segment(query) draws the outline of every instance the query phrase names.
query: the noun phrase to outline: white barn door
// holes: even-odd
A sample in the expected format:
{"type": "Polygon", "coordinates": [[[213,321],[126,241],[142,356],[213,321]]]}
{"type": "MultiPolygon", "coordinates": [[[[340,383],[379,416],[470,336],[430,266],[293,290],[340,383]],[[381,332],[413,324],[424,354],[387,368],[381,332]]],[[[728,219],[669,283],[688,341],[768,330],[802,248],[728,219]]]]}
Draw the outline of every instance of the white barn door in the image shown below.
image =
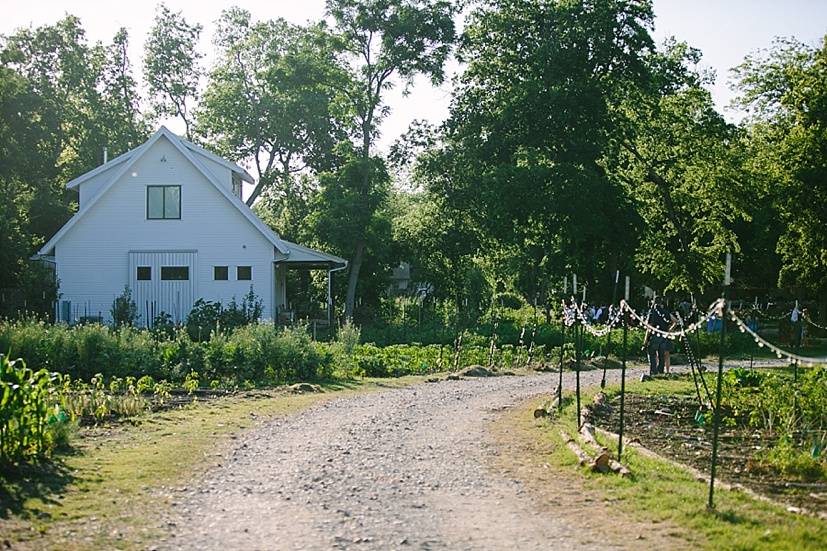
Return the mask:
{"type": "Polygon", "coordinates": [[[183,322],[192,309],[197,296],[197,251],[130,251],[129,256],[130,274],[133,297],[136,303],[141,325],[150,326],[158,315],[162,313],[168,314],[175,323],[183,322]]]}

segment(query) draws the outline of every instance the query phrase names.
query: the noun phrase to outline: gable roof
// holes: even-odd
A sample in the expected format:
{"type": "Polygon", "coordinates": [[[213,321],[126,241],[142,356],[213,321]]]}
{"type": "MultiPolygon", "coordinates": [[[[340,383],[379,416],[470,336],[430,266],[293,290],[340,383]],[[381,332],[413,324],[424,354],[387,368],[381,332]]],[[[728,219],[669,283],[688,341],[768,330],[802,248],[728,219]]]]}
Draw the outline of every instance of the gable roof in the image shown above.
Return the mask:
{"type": "Polygon", "coordinates": [[[286,242],[282,240],[240,199],[231,193],[201,161],[198,156],[206,157],[241,175],[244,181],[254,183],[252,177],[242,168],[172,133],[162,125],[157,132],[144,144],[81,176],[67,183],[67,188],[74,188],[95,176],[111,171],[111,175],[98,192],[43,246],[35,257],[50,255],[60,240],[136,162],[148,150],[160,139],[165,138],[227,199],[229,204],[236,208],[274,247],[282,255],[289,255],[290,250],[286,242]]]}

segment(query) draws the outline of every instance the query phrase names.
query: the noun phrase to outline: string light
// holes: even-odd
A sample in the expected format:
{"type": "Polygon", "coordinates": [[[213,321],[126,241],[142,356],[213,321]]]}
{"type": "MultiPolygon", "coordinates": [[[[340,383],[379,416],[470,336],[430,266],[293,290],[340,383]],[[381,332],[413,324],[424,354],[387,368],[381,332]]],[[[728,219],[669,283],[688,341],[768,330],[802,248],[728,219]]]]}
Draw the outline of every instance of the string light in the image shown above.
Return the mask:
{"type": "Polygon", "coordinates": [[[738,325],[740,330],[750,335],[758,345],[760,347],[766,347],[772,351],[780,359],[786,357],[791,363],[793,361],[808,367],[812,367],[817,364],[827,364],[827,358],[819,358],[803,357],[786,351],[764,339],[756,332],[749,327],[744,321],[739,318],[735,312],[730,311],[730,318],[738,325]]]}
{"type": "MultiPolygon", "coordinates": [[[[640,327],[644,328],[656,335],[673,340],[679,340],[700,330],[714,317],[724,319],[725,299],[720,298],[711,304],[707,311],[701,315],[697,321],[688,326],[681,326],[679,331],[664,331],[648,323],[646,319],[632,308],[625,300],[621,299],[619,308],[615,312],[602,329],[595,329],[588,321],[580,305],[573,301],[570,310],[565,313],[563,321],[567,327],[571,327],[579,320],[580,324],[592,335],[596,337],[602,337],[608,334],[620,323],[624,311],[628,312],[638,323],[640,327]]],[[[790,362],[794,361],[805,366],[811,367],[817,364],[827,364],[827,358],[815,358],[803,357],[786,351],[770,343],[753,330],[730,309],[729,316],[737,325],[741,333],[749,334],[760,348],[767,348],[771,351],[780,359],[786,357],[790,362]]]]}

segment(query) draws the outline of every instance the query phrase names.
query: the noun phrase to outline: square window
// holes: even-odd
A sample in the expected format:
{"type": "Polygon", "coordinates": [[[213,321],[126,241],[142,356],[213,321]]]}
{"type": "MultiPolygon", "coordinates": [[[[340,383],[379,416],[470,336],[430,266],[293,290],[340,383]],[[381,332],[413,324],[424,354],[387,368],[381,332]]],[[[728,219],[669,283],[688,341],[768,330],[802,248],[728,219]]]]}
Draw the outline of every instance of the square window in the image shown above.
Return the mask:
{"type": "Polygon", "coordinates": [[[181,219],[181,186],[147,186],[147,219],[181,219]]]}
{"type": "Polygon", "coordinates": [[[169,267],[161,267],[161,280],[166,281],[185,281],[189,280],[189,266],[171,266],[169,267]]]}
{"type": "Polygon", "coordinates": [[[252,280],[252,266],[237,266],[237,280],[241,281],[242,280],[252,280]]]}
{"type": "Polygon", "coordinates": [[[228,270],[228,266],[214,266],[214,280],[229,280],[228,270]]]}
{"type": "Polygon", "coordinates": [[[139,266],[137,269],[137,281],[147,281],[151,280],[151,267],[147,267],[139,266]]]}

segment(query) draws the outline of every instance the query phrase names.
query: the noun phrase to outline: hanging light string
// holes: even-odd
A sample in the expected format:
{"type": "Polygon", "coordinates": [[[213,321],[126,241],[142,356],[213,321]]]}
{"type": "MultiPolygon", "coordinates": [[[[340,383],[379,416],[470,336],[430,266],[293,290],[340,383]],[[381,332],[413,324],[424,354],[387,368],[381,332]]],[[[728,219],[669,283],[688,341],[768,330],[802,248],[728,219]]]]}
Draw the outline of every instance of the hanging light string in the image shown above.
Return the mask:
{"type": "Polygon", "coordinates": [[[622,309],[616,310],[612,316],[603,327],[602,329],[595,329],[588,321],[581,307],[574,301],[572,308],[575,316],[579,319],[582,326],[591,334],[596,337],[602,337],[610,333],[619,322],[621,317],[622,309]]]}
{"type": "Polygon", "coordinates": [[[753,330],[731,310],[730,317],[738,326],[739,330],[743,333],[748,333],[761,348],[765,347],[772,351],[779,359],[786,358],[791,362],[795,362],[808,367],[812,367],[817,364],[827,364],[827,358],[813,358],[800,356],[782,349],[766,340],[753,330]]]}
{"type": "Polygon", "coordinates": [[[694,323],[686,327],[682,326],[679,331],[664,331],[650,324],[640,315],[627,304],[625,300],[621,300],[621,310],[626,309],[638,322],[643,327],[650,331],[650,332],[659,336],[671,339],[682,338],[684,335],[693,333],[703,327],[713,315],[721,316],[722,311],[723,299],[717,299],[709,308],[706,313],[702,315],[700,319],[694,323]]]}
{"type": "Polygon", "coordinates": [[[563,306],[563,317],[562,321],[566,327],[573,327],[576,320],[574,311],[570,307],[566,306],[564,301],[563,306]]]}
{"type": "MultiPolygon", "coordinates": [[[[699,320],[686,327],[681,323],[679,331],[664,331],[648,323],[646,319],[635,311],[624,299],[620,300],[620,306],[602,329],[595,329],[588,321],[580,305],[573,301],[569,310],[564,313],[564,322],[567,327],[571,327],[579,320],[581,325],[591,334],[596,337],[601,337],[610,333],[619,322],[624,310],[628,311],[640,326],[661,337],[672,339],[681,339],[700,330],[704,326],[714,317],[718,319],[723,319],[726,302],[722,297],[711,304],[705,313],[700,313],[699,320]]],[[[730,309],[729,316],[736,324],[741,332],[750,335],[759,347],[765,347],[772,351],[780,359],[785,358],[791,362],[796,362],[801,365],[812,367],[818,364],[827,364],[827,357],[823,358],[804,357],[784,350],[763,338],[738,316],[736,312],[730,309]]],[[[821,327],[808,321],[812,326],[821,327]]]]}
{"type": "Polygon", "coordinates": [[[809,316],[805,317],[802,317],[803,322],[808,325],[819,329],[827,331],[827,327],[825,327],[814,322],[813,322],[809,316]]]}

